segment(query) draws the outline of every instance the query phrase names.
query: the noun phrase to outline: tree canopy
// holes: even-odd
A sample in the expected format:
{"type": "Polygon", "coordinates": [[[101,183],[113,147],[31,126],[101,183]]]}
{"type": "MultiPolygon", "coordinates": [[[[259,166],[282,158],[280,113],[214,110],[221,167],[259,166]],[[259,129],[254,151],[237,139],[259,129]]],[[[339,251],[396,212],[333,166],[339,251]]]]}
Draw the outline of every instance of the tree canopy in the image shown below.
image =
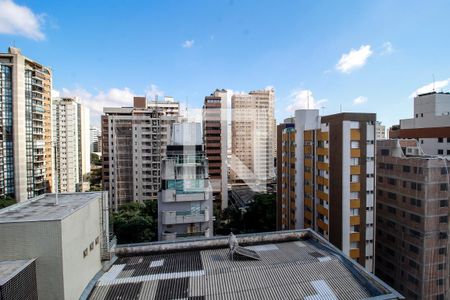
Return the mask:
{"type": "Polygon", "coordinates": [[[0,197],[0,209],[7,207],[11,205],[16,204],[16,203],[15,199],[9,196],[3,196],[5,197],[0,197]]]}
{"type": "Polygon", "coordinates": [[[216,219],[214,226],[216,235],[226,235],[231,232],[236,233],[249,233],[275,231],[276,229],[276,196],[272,194],[261,194],[255,196],[254,200],[247,206],[245,210],[240,210],[232,206],[228,206],[223,212],[215,211],[216,219]]]}
{"type": "Polygon", "coordinates": [[[118,212],[112,214],[112,218],[113,230],[117,238],[119,244],[147,242],[153,241],[157,239],[157,201],[146,201],[143,203],[136,202],[128,203],[120,207],[118,212]]]}

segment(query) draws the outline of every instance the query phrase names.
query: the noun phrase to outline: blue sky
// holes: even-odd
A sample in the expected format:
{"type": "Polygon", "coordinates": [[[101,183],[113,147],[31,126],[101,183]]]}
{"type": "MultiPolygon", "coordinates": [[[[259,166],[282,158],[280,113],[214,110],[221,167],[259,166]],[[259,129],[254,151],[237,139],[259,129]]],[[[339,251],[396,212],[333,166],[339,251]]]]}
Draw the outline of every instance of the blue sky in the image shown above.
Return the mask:
{"type": "Polygon", "coordinates": [[[412,92],[431,83],[434,75],[438,89],[450,91],[450,1],[273,1],[255,0],[199,1],[25,1],[0,0],[0,50],[5,51],[9,45],[15,44],[25,55],[51,67],[54,72],[54,89],[65,95],[78,95],[91,107],[93,123],[98,123],[98,116],[102,106],[129,105],[131,95],[170,95],[192,107],[201,107],[204,97],[217,88],[245,91],[273,86],[276,92],[276,116],[279,121],[292,114],[295,108],[305,107],[307,100],[327,114],[343,111],[377,112],[379,120],[388,125],[396,124],[399,119],[412,116],[412,92]]]}

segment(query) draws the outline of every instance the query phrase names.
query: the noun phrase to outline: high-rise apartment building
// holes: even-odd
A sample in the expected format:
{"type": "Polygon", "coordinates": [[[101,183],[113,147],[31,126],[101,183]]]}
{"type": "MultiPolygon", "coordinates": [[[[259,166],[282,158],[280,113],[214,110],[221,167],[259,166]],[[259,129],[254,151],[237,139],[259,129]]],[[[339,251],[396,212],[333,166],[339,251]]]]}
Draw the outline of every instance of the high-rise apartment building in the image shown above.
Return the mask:
{"type": "Polygon", "coordinates": [[[449,206],[449,194],[448,190],[449,180],[449,161],[442,157],[425,155],[417,141],[413,139],[391,139],[377,142],[377,163],[376,254],[376,275],[398,290],[408,299],[449,299],[449,276],[448,241],[449,228],[448,224],[449,206]]]}
{"type": "Polygon", "coordinates": [[[173,123],[171,142],[167,147],[167,155],[162,161],[161,175],[162,185],[158,198],[158,235],[160,240],[170,240],[181,238],[200,236],[205,237],[211,237],[213,233],[213,210],[212,191],[208,173],[208,161],[205,155],[200,122],[173,123]]]}
{"type": "Polygon", "coordinates": [[[274,114],[274,109],[275,93],[273,89],[252,91],[247,94],[234,94],[232,97],[232,110],[231,114],[232,126],[232,139],[231,178],[234,182],[257,183],[263,183],[273,179],[275,175],[274,158],[274,154],[276,147],[276,128],[274,114]]]}
{"type": "Polygon", "coordinates": [[[373,272],[374,240],[374,191],[375,131],[376,115],[363,113],[343,113],[320,117],[318,110],[296,110],[295,115],[295,128],[284,128],[281,167],[282,188],[281,197],[278,197],[278,206],[281,210],[281,228],[312,228],[368,270],[373,272]],[[292,188],[293,178],[295,176],[295,189],[292,188]],[[295,195],[295,205],[291,200],[295,195]],[[295,141],[292,140],[295,133],[295,141]]]}
{"type": "Polygon", "coordinates": [[[93,153],[93,152],[97,153],[101,153],[101,131],[99,128],[95,127],[91,127],[90,130],[90,152],[93,153]]]}
{"type": "Polygon", "coordinates": [[[277,190],[277,229],[282,230],[295,229],[296,222],[295,221],[295,203],[296,199],[295,192],[295,165],[296,161],[295,154],[296,149],[295,140],[295,129],[294,118],[289,118],[277,126],[277,190]]]}
{"type": "Polygon", "coordinates": [[[90,171],[90,152],[89,129],[89,110],[75,98],[58,98],[53,100],[52,106],[53,112],[53,136],[55,151],[55,174],[59,192],[70,192],[83,191],[83,182],[87,181],[86,177],[90,171]]]}
{"type": "Polygon", "coordinates": [[[205,152],[208,160],[209,170],[209,176],[213,191],[214,205],[218,208],[224,210],[228,205],[228,155],[227,151],[228,147],[228,137],[227,116],[228,112],[227,107],[227,90],[217,90],[209,96],[205,97],[203,109],[203,131],[205,152]]]}
{"type": "Polygon", "coordinates": [[[0,108],[3,113],[0,117],[0,152],[1,156],[0,165],[0,195],[10,195],[15,197],[16,201],[23,201],[51,190],[53,182],[51,105],[52,73],[50,69],[22,55],[19,49],[10,47],[7,53],[0,53],[0,108]]]}
{"type": "Polygon", "coordinates": [[[390,138],[413,138],[419,141],[422,149],[427,155],[450,155],[450,93],[438,92],[430,92],[432,93],[420,94],[414,98],[414,118],[400,120],[400,124],[391,128],[389,135],[390,138]]]}
{"type": "Polygon", "coordinates": [[[381,125],[383,124],[379,121],[377,121],[376,124],[376,140],[382,140],[386,139],[386,129],[385,125],[381,125]]]}
{"type": "Polygon", "coordinates": [[[179,103],[172,101],[152,101],[147,104],[146,97],[134,97],[134,107],[110,108],[104,108],[104,114],[102,118],[102,149],[103,171],[103,188],[109,192],[110,202],[110,207],[115,210],[121,205],[128,202],[150,200],[157,200],[157,195],[161,185],[160,168],[162,159],[166,153],[166,148],[171,136],[171,125],[178,120],[179,112],[179,103]]]}

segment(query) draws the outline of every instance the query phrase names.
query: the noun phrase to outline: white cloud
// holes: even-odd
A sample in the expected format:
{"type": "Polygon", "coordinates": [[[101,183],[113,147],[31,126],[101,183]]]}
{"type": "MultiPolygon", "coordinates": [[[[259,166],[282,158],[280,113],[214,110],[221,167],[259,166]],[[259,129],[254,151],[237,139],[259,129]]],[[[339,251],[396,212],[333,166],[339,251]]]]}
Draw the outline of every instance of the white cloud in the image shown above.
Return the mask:
{"type": "Polygon", "coordinates": [[[157,97],[155,96],[162,97],[164,96],[164,91],[160,90],[158,86],[154,84],[151,84],[146,90],[145,94],[148,99],[153,100],[157,97]]]}
{"type": "Polygon", "coordinates": [[[368,98],[363,96],[360,96],[356,98],[353,101],[353,105],[360,105],[366,103],[368,100],[368,98]]]}
{"type": "Polygon", "coordinates": [[[382,45],[382,50],[380,54],[381,55],[387,55],[391,54],[394,50],[394,49],[391,42],[384,42],[382,45]]]}
{"type": "Polygon", "coordinates": [[[185,48],[192,48],[194,45],[195,41],[193,40],[187,40],[183,42],[182,47],[185,48]]]}
{"type": "Polygon", "coordinates": [[[312,92],[313,91],[307,90],[296,90],[291,93],[289,103],[286,108],[286,111],[292,114],[295,110],[300,109],[318,109],[322,108],[327,101],[326,99],[317,100],[313,97],[312,92]]]}
{"type": "Polygon", "coordinates": [[[103,107],[112,107],[133,106],[133,98],[135,94],[128,88],[118,89],[120,88],[112,88],[106,91],[98,91],[95,95],[86,90],[80,87],[74,89],[70,89],[64,88],[60,90],[53,90],[53,97],[78,97],[85,106],[89,108],[90,112],[90,117],[92,125],[98,126],[100,122],[100,118],[103,112],[103,107]]]}
{"type": "Polygon", "coordinates": [[[348,53],[343,54],[340,59],[336,66],[337,70],[343,73],[349,73],[354,70],[363,67],[366,63],[367,59],[373,54],[373,52],[370,45],[363,45],[357,50],[353,49],[348,53]]]}
{"type": "Polygon", "coordinates": [[[265,91],[269,91],[274,89],[274,86],[272,85],[267,85],[264,89],[265,91]]]}
{"type": "Polygon", "coordinates": [[[0,34],[5,34],[20,35],[35,40],[44,40],[45,36],[41,29],[44,21],[44,15],[38,15],[32,12],[29,8],[25,6],[21,6],[15,3],[11,0],[0,0],[0,34]]]}
{"type": "Polygon", "coordinates": [[[432,82],[421,87],[412,92],[409,97],[412,98],[420,94],[428,93],[433,91],[439,91],[446,87],[450,84],[450,78],[442,80],[433,82],[432,82]]]}

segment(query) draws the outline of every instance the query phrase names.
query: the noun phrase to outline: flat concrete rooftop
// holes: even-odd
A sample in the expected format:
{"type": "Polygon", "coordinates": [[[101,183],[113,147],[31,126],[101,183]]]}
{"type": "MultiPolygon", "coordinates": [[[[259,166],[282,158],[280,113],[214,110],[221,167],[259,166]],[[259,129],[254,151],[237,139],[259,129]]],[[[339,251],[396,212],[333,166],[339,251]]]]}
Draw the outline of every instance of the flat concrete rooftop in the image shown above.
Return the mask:
{"type": "Polygon", "coordinates": [[[90,202],[101,197],[103,192],[88,192],[86,193],[64,193],[58,194],[59,204],[55,206],[55,194],[44,194],[24,202],[21,202],[0,210],[0,224],[5,223],[43,221],[50,221],[61,220],[70,215],[90,202]]]}
{"type": "Polygon", "coordinates": [[[257,252],[259,260],[235,256],[233,260],[229,256],[228,237],[220,237],[178,242],[163,242],[122,246],[117,248],[118,259],[110,269],[99,278],[90,296],[92,300],[115,299],[274,299],[305,299],[309,300],[328,299],[404,299],[401,295],[373,275],[368,272],[311,230],[242,235],[237,236],[239,245],[257,252]]]}
{"type": "Polygon", "coordinates": [[[4,285],[7,282],[11,279],[17,274],[25,268],[35,260],[33,259],[29,260],[12,260],[0,261],[0,286],[4,285]]]}

